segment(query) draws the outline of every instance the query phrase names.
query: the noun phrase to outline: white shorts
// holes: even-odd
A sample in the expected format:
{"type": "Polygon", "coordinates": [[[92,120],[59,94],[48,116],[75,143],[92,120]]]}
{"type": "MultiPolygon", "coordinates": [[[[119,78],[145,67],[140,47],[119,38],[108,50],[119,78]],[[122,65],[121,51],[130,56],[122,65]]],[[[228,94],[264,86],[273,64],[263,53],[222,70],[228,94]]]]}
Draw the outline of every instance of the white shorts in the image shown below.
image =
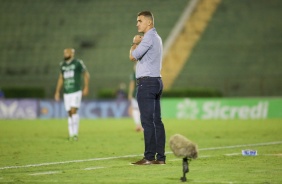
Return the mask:
{"type": "Polygon", "coordinates": [[[64,102],[66,111],[70,111],[71,108],[79,108],[81,103],[82,93],[82,91],[77,91],[77,92],[66,94],[64,94],[64,102]]]}
{"type": "Polygon", "coordinates": [[[131,101],[131,105],[132,109],[136,109],[139,110],[138,102],[137,101],[135,98],[132,98],[131,101]]]}

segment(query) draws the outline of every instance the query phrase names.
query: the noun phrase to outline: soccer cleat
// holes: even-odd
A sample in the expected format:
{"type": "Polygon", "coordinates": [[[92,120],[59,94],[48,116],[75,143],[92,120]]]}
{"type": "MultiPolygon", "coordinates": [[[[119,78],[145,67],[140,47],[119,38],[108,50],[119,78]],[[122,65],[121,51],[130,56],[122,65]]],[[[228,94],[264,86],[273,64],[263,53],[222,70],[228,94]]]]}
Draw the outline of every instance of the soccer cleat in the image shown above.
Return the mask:
{"type": "Polygon", "coordinates": [[[78,136],[76,135],[72,137],[74,138],[73,139],[74,141],[78,141],[78,136]]]}
{"type": "Polygon", "coordinates": [[[67,139],[70,141],[78,141],[78,136],[76,134],[75,136],[71,136],[67,139]]]}

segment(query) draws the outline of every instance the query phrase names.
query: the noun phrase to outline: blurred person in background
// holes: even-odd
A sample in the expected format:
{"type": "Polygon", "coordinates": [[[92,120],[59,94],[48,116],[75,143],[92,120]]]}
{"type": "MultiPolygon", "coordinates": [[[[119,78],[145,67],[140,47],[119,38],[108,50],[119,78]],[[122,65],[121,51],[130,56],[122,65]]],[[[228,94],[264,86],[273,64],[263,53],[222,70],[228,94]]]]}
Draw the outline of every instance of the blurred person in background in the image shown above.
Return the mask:
{"type": "Polygon", "coordinates": [[[0,100],[1,98],[4,99],[5,97],[5,95],[3,89],[2,91],[0,87],[0,100]]]}
{"type": "Polygon", "coordinates": [[[122,81],[119,85],[118,89],[116,90],[115,95],[117,100],[126,100],[127,95],[126,92],[126,84],[123,82],[122,81]]]}
{"type": "Polygon", "coordinates": [[[140,114],[140,113],[137,100],[136,99],[136,76],[135,78],[136,63],[134,63],[133,71],[131,75],[130,74],[130,79],[128,93],[128,99],[130,102],[129,110],[129,115],[132,117],[135,124],[135,130],[138,132],[143,131],[143,129],[141,125],[140,114]]]}
{"type": "Polygon", "coordinates": [[[129,59],[137,64],[136,67],[137,95],[136,95],[141,116],[141,123],[144,130],[144,136],[145,150],[143,159],[131,164],[140,165],[161,164],[165,164],[166,157],[165,154],[165,129],[161,117],[161,110],[160,101],[163,89],[163,85],[161,77],[162,57],[163,47],[161,38],[158,34],[154,25],[154,15],[149,11],[142,11],[137,14],[137,31],[144,34],[143,38],[139,35],[135,36],[129,52],[129,59]]]}
{"type": "Polygon", "coordinates": [[[78,110],[80,106],[82,97],[88,95],[89,91],[89,80],[90,76],[85,65],[82,60],[76,59],[74,57],[76,51],[72,48],[65,48],[64,51],[64,61],[60,63],[60,72],[58,80],[54,97],[56,101],[60,101],[60,92],[63,86],[63,96],[64,100],[65,108],[68,113],[68,120],[69,140],[78,140],[78,134],[80,118],[79,117],[78,110]],[[82,77],[84,86],[82,91],[82,77]]]}

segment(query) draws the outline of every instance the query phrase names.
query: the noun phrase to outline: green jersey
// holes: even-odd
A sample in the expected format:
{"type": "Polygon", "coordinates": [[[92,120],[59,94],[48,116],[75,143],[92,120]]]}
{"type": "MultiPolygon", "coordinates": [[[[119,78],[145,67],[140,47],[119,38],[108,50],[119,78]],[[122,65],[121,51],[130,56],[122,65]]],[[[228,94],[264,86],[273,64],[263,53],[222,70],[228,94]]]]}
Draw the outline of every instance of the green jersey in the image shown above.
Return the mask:
{"type": "Polygon", "coordinates": [[[63,77],[63,83],[64,93],[71,93],[76,92],[81,90],[82,82],[82,75],[85,70],[86,72],[86,67],[83,62],[82,60],[74,59],[72,61],[68,62],[63,61],[60,65],[60,69],[63,77]]]}
{"type": "Polygon", "coordinates": [[[134,88],[132,96],[135,98],[136,96],[137,91],[136,87],[137,89],[136,84],[136,75],[134,71],[130,76],[130,81],[134,81],[134,88]]]}

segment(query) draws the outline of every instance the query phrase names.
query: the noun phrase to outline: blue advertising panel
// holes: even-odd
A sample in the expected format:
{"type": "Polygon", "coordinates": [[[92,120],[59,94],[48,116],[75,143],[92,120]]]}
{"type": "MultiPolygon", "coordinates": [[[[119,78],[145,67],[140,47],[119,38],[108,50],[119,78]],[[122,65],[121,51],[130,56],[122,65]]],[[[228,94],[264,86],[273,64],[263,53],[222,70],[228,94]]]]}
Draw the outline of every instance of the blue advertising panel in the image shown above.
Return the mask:
{"type": "MultiPolygon", "coordinates": [[[[114,101],[116,100],[107,101],[103,100],[105,101],[82,101],[81,105],[79,109],[79,113],[81,118],[87,118],[91,119],[102,118],[115,118],[128,117],[128,109],[129,103],[127,100],[121,101],[114,101]]],[[[52,118],[63,118],[67,117],[67,114],[63,102],[57,102],[49,100],[40,100],[39,103],[39,118],[45,119],[52,118]]]]}
{"type": "Polygon", "coordinates": [[[31,99],[25,99],[21,100],[15,99],[5,99],[7,100],[1,99],[0,102],[0,119],[33,119],[37,118],[38,102],[37,100],[31,99]]]}

